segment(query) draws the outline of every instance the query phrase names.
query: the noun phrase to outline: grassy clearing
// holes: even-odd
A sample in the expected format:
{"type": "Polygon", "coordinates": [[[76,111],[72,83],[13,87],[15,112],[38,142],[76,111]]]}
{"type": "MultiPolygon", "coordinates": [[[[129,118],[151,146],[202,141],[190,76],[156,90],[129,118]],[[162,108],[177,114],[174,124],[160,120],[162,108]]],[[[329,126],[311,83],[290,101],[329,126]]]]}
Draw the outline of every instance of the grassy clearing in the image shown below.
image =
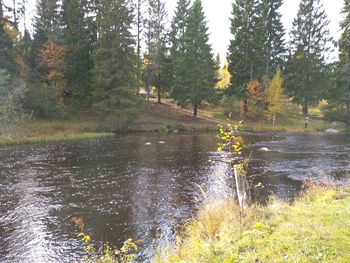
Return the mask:
{"type": "MultiPolygon", "coordinates": [[[[128,126],[128,131],[162,131],[173,130],[175,129],[189,131],[193,130],[198,131],[217,131],[217,125],[225,123],[227,117],[224,113],[224,108],[222,105],[208,106],[199,110],[198,120],[193,120],[191,107],[183,109],[176,106],[172,100],[168,99],[163,99],[163,104],[160,105],[152,101],[148,109],[136,120],[128,126]]],[[[317,132],[324,131],[329,128],[335,128],[341,130],[344,128],[338,127],[334,127],[329,123],[323,120],[323,117],[318,107],[310,108],[310,112],[309,129],[304,129],[304,119],[301,113],[290,118],[289,123],[276,123],[274,126],[271,122],[263,121],[253,121],[249,120],[245,121],[241,130],[245,131],[258,132],[317,132]]],[[[239,121],[238,117],[235,121],[239,121]]]]}
{"type": "Polygon", "coordinates": [[[164,99],[162,104],[159,104],[152,100],[149,104],[146,104],[145,109],[138,117],[127,125],[126,131],[133,132],[156,132],[160,131],[162,132],[175,130],[182,131],[213,131],[217,129],[218,120],[206,118],[205,116],[200,115],[197,119],[193,119],[191,109],[179,108],[173,101],[168,99],[164,99]]]}
{"type": "Polygon", "coordinates": [[[156,255],[155,262],[292,262],[350,262],[350,189],[320,188],[315,188],[310,190],[291,204],[282,203],[275,200],[265,207],[254,207],[248,210],[240,225],[239,207],[232,201],[222,204],[211,205],[203,208],[199,213],[197,219],[188,224],[179,238],[175,248],[164,248],[156,255]]]}

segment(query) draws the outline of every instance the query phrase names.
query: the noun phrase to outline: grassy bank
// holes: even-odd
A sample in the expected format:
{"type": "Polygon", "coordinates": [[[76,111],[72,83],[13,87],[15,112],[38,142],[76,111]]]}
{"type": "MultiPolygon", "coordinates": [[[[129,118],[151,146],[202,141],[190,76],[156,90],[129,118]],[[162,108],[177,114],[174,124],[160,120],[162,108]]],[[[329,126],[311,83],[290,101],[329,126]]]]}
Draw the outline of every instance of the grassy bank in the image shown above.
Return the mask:
{"type": "Polygon", "coordinates": [[[350,192],[349,188],[345,189],[325,188],[315,188],[310,190],[292,204],[289,204],[273,201],[266,207],[255,207],[248,210],[240,225],[239,207],[232,201],[226,203],[207,206],[199,212],[197,219],[188,224],[178,239],[176,248],[163,248],[158,254],[154,262],[296,262],[350,262],[350,192]]]}
{"type": "Polygon", "coordinates": [[[59,121],[33,121],[20,125],[17,127],[13,128],[13,132],[9,131],[0,135],[0,145],[20,144],[31,143],[51,142],[55,141],[70,140],[92,139],[104,137],[109,136],[113,136],[114,133],[110,132],[98,132],[96,128],[93,123],[89,122],[81,121],[68,121],[63,120],[59,121]]]}
{"type": "MultiPolygon", "coordinates": [[[[217,131],[217,125],[225,123],[227,117],[224,113],[224,108],[221,104],[214,107],[209,107],[209,106],[199,110],[197,119],[195,121],[192,117],[192,108],[179,108],[171,99],[163,99],[163,104],[157,104],[153,100],[138,118],[128,124],[127,130],[131,132],[151,132],[175,130],[184,131],[217,131]]],[[[276,123],[274,126],[271,122],[265,121],[245,121],[241,130],[245,131],[256,132],[321,132],[333,127],[338,130],[342,130],[345,128],[335,126],[323,120],[323,116],[318,108],[310,108],[310,114],[309,129],[304,129],[304,117],[300,114],[291,117],[287,123],[276,123]]],[[[239,121],[238,117],[234,120],[239,121]]]]}
{"type": "MultiPolygon", "coordinates": [[[[180,108],[176,106],[172,100],[163,100],[163,104],[159,104],[153,101],[145,104],[143,109],[137,117],[130,120],[124,120],[122,130],[125,132],[200,132],[217,131],[218,125],[225,123],[227,116],[224,115],[224,109],[221,105],[214,107],[209,107],[199,110],[199,114],[197,119],[193,119],[191,108],[180,108]]],[[[119,131],[118,122],[112,118],[103,121],[84,113],[84,117],[78,116],[74,116],[67,120],[38,120],[29,122],[14,128],[7,132],[0,134],[0,145],[30,143],[64,140],[71,140],[104,137],[119,131]]],[[[310,124],[308,129],[304,129],[304,122],[302,116],[293,116],[287,124],[274,124],[264,121],[245,121],[241,130],[255,132],[315,132],[324,131],[329,128],[334,128],[342,131],[344,128],[335,126],[324,121],[318,109],[313,109],[313,114],[310,120],[310,124]]]]}

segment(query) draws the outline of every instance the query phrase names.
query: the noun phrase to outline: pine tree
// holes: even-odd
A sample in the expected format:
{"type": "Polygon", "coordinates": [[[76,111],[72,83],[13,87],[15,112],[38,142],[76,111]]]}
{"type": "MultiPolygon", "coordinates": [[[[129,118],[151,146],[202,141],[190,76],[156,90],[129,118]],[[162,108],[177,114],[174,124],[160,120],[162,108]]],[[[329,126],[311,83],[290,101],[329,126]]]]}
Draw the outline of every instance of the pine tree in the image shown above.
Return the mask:
{"type": "Polygon", "coordinates": [[[157,90],[158,103],[161,103],[161,93],[169,88],[168,86],[163,86],[166,82],[161,80],[165,77],[163,71],[167,66],[163,64],[166,60],[165,59],[167,55],[167,46],[166,48],[167,40],[167,33],[165,27],[165,22],[167,17],[167,13],[165,7],[165,3],[161,0],[149,0],[148,7],[147,29],[146,36],[147,53],[146,57],[149,63],[147,71],[148,73],[148,81],[147,86],[155,86],[157,90]]]}
{"type": "Polygon", "coordinates": [[[264,36],[265,46],[264,54],[265,62],[265,76],[270,77],[272,72],[276,69],[278,65],[282,65],[284,61],[284,56],[286,52],[286,49],[284,45],[284,38],[285,32],[281,18],[282,16],[279,12],[280,7],[282,6],[283,2],[282,0],[262,0],[260,5],[262,18],[262,28],[264,36]]]}
{"type": "Polygon", "coordinates": [[[210,101],[215,99],[215,88],[217,72],[211,48],[209,44],[208,30],[202,6],[201,0],[195,0],[190,10],[187,22],[187,26],[185,34],[185,48],[184,46],[185,54],[184,59],[180,66],[183,74],[183,85],[178,85],[174,87],[173,96],[180,106],[185,106],[192,103],[193,109],[193,117],[196,119],[198,108],[203,101],[210,101]]]}
{"type": "Polygon", "coordinates": [[[287,90],[296,102],[302,105],[304,117],[308,116],[308,108],[310,103],[315,102],[322,98],[322,86],[327,76],[325,68],[326,63],[325,56],[329,49],[330,40],[328,26],[329,22],[320,0],[302,0],[300,4],[298,13],[293,23],[293,28],[291,32],[291,47],[292,53],[289,58],[287,66],[287,90]]]}
{"type": "Polygon", "coordinates": [[[133,111],[135,106],[135,80],[136,76],[135,67],[136,65],[134,48],[135,42],[131,31],[134,17],[133,17],[131,5],[125,0],[121,0],[117,2],[112,0],[101,0],[98,5],[97,22],[99,39],[97,45],[94,55],[93,82],[93,105],[95,110],[104,115],[111,114],[120,117],[133,111]]]}

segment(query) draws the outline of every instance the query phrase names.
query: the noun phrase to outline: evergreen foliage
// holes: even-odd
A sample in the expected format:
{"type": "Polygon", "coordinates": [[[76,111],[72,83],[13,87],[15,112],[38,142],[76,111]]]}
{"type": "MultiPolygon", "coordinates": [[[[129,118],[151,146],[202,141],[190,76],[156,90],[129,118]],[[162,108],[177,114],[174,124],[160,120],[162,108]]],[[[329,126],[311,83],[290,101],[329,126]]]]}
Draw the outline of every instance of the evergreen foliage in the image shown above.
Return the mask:
{"type": "Polygon", "coordinates": [[[189,12],[189,15],[187,21],[187,27],[184,35],[185,41],[185,48],[184,59],[180,65],[182,78],[181,85],[174,86],[173,95],[179,105],[184,106],[192,103],[193,109],[193,115],[196,119],[198,108],[204,100],[211,101],[215,100],[215,85],[217,81],[217,68],[214,61],[210,44],[209,46],[208,28],[206,23],[201,1],[199,0],[195,0],[189,12]]]}
{"type": "Polygon", "coordinates": [[[326,59],[325,57],[329,49],[330,39],[328,27],[329,22],[320,0],[302,0],[300,4],[298,13],[293,23],[293,28],[291,32],[291,52],[287,65],[287,90],[297,104],[302,104],[304,116],[308,116],[308,108],[311,103],[316,102],[323,97],[325,87],[322,83],[327,83],[326,59]]]}
{"type": "Polygon", "coordinates": [[[92,43],[88,41],[90,32],[88,31],[87,22],[85,19],[84,0],[64,0],[63,3],[62,18],[62,22],[64,26],[64,41],[67,45],[67,53],[65,57],[65,67],[64,71],[67,82],[67,89],[65,93],[68,97],[73,96],[74,102],[78,102],[78,106],[85,102],[88,104],[92,101],[87,101],[91,94],[91,79],[92,59],[90,55],[92,52],[92,43]]]}
{"type": "Polygon", "coordinates": [[[350,123],[350,0],[345,0],[344,3],[343,13],[345,14],[345,19],[341,23],[341,27],[343,31],[341,38],[339,41],[339,56],[340,60],[337,67],[336,85],[330,90],[329,99],[332,103],[339,103],[344,106],[345,117],[343,120],[350,123]]]}
{"type": "Polygon", "coordinates": [[[245,88],[248,82],[261,76],[262,71],[258,72],[258,60],[262,61],[263,39],[262,34],[258,34],[259,28],[261,31],[261,20],[259,17],[259,4],[257,0],[236,0],[232,6],[231,30],[232,38],[230,43],[228,55],[229,71],[232,76],[231,87],[229,93],[237,95],[238,97],[245,98],[246,96],[245,88]]]}
{"type": "Polygon", "coordinates": [[[265,61],[265,74],[268,78],[277,69],[277,65],[282,65],[284,61],[284,58],[286,51],[284,40],[285,31],[281,20],[282,16],[279,11],[283,3],[283,0],[262,0],[260,5],[262,18],[262,28],[264,37],[265,47],[264,53],[265,61]]]}
{"type": "Polygon", "coordinates": [[[147,25],[146,38],[147,52],[146,57],[148,61],[147,72],[147,87],[148,89],[153,86],[157,88],[158,103],[161,103],[161,93],[168,90],[169,86],[167,85],[166,76],[165,68],[167,68],[168,61],[167,46],[167,34],[165,26],[165,22],[167,18],[167,13],[165,7],[165,3],[161,0],[149,0],[148,5],[148,12],[147,25]]]}
{"type": "Polygon", "coordinates": [[[177,5],[174,16],[171,23],[171,30],[169,36],[170,46],[170,56],[169,60],[170,62],[169,69],[171,73],[171,86],[181,87],[183,84],[183,79],[181,66],[184,62],[185,54],[185,34],[187,27],[187,19],[189,14],[190,2],[189,0],[178,0],[177,5]]]}
{"type": "Polygon", "coordinates": [[[93,84],[93,106],[100,114],[107,115],[111,114],[119,117],[125,114],[131,113],[135,107],[135,87],[136,69],[134,48],[135,42],[131,31],[133,20],[132,8],[127,0],[114,1],[108,0],[101,0],[98,5],[97,24],[98,37],[97,47],[94,53],[93,84]]]}

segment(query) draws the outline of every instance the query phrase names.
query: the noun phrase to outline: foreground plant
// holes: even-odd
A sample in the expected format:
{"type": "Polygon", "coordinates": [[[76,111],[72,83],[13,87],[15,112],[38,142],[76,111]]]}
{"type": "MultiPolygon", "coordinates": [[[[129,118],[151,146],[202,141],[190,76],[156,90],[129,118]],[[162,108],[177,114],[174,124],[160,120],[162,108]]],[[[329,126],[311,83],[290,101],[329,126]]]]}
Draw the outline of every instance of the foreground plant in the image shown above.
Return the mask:
{"type": "Polygon", "coordinates": [[[311,187],[291,204],[282,202],[275,199],[270,201],[267,206],[252,206],[245,210],[245,216],[241,223],[239,208],[235,201],[231,200],[220,205],[209,204],[200,210],[197,217],[189,223],[178,238],[176,247],[165,250],[155,258],[155,262],[179,262],[183,263],[202,262],[287,262],[291,263],[298,262],[349,262],[350,254],[349,245],[350,225],[350,189],[346,187],[311,187]]]}
{"type": "Polygon", "coordinates": [[[225,156],[220,161],[227,163],[233,170],[235,177],[235,181],[237,192],[238,200],[243,213],[243,209],[251,205],[251,201],[250,188],[247,178],[247,171],[249,160],[249,158],[241,158],[243,147],[243,139],[238,135],[239,131],[239,127],[241,126],[242,122],[234,123],[228,118],[225,125],[219,125],[219,134],[215,137],[218,139],[218,143],[217,152],[225,152],[225,156]]]}
{"type": "Polygon", "coordinates": [[[138,250],[138,246],[134,243],[132,239],[128,239],[124,242],[123,246],[119,249],[111,247],[107,244],[103,244],[101,247],[97,247],[93,244],[90,236],[82,232],[77,234],[77,237],[81,239],[85,244],[85,250],[88,254],[82,260],[82,262],[86,262],[109,263],[128,263],[133,261],[138,250]]]}

